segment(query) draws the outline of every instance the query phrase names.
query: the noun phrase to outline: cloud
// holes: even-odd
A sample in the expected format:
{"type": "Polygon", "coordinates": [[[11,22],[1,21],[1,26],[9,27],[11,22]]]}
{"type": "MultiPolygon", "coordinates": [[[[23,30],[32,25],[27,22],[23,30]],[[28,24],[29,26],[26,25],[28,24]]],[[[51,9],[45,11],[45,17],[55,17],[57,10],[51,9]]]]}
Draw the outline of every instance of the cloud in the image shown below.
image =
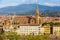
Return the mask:
{"type": "Polygon", "coordinates": [[[36,0],[25,0],[24,4],[31,4],[36,3],[36,0]]]}
{"type": "Polygon", "coordinates": [[[60,4],[54,3],[50,3],[46,2],[42,5],[51,6],[60,6],[60,4]]]}
{"type": "Polygon", "coordinates": [[[36,4],[36,2],[41,5],[52,6],[60,6],[60,0],[6,0],[8,1],[4,0],[0,0],[0,8],[8,6],[15,6],[21,4],[36,4]]]}
{"type": "Polygon", "coordinates": [[[0,8],[2,8],[8,6],[15,6],[20,4],[17,3],[13,3],[9,4],[0,4],[0,8]]]}
{"type": "Polygon", "coordinates": [[[19,5],[24,4],[31,4],[36,3],[36,0],[31,1],[33,0],[9,0],[5,1],[7,0],[2,0],[2,3],[0,3],[0,8],[8,6],[15,6],[21,4],[19,5]]]}

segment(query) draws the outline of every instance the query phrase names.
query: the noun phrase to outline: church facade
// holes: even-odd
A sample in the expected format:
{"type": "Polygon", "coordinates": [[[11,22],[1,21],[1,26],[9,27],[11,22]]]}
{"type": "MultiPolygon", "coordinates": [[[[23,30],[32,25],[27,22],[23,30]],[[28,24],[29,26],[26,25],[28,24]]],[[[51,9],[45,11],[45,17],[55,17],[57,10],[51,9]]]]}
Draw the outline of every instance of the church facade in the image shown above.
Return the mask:
{"type": "Polygon", "coordinates": [[[15,22],[19,22],[21,26],[22,25],[39,25],[40,24],[39,20],[40,21],[39,13],[38,6],[36,8],[36,13],[37,14],[33,15],[28,16],[30,15],[24,16],[15,16],[14,19],[15,22]]]}

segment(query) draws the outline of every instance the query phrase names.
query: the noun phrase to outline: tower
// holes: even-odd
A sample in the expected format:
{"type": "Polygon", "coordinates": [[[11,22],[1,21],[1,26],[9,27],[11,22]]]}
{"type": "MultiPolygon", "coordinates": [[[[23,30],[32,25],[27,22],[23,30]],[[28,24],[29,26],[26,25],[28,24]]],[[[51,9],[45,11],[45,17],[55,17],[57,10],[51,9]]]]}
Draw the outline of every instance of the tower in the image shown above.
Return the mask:
{"type": "Polygon", "coordinates": [[[39,24],[39,13],[38,4],[36,7],[36,24],[39,24]]]}

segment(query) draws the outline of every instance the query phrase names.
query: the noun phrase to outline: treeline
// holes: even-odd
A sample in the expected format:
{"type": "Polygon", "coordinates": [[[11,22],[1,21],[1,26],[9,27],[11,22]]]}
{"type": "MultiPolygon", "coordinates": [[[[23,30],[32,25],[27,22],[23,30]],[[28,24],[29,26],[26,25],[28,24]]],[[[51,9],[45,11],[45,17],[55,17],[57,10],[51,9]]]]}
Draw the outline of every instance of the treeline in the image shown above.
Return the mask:
{"type": "Polygon", "coordinates": [[[0,39],[3,40],[50,40],[49,35],[50,34],[40,35],[30,35],[32,34],[28,35],[17,35],[17,33],[15,32],[9,32],[1,34],[0,35],[0,39]]]}

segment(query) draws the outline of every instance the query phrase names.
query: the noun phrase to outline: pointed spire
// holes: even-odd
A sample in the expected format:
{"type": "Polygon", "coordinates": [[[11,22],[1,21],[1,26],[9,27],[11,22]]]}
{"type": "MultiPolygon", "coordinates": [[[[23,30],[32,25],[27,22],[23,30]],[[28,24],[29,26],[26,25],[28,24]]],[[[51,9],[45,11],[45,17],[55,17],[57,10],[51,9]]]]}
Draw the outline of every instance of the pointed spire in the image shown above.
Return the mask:
{"type": "Polygon", "coordinates": [[[36,5],[36,15],[39,16],[39,12],[38,5],[36,5]]]}
{"type": "Polygon", "coordinates": [[[38,0],[36,0],[36,15],[39,16],[39,12],[38,5],[38,0]]]}
{"type": "Polygon", "coordinates": [[[39,24],[39,12],[38,5],[36,5],[36,23],[39,24]]]}

